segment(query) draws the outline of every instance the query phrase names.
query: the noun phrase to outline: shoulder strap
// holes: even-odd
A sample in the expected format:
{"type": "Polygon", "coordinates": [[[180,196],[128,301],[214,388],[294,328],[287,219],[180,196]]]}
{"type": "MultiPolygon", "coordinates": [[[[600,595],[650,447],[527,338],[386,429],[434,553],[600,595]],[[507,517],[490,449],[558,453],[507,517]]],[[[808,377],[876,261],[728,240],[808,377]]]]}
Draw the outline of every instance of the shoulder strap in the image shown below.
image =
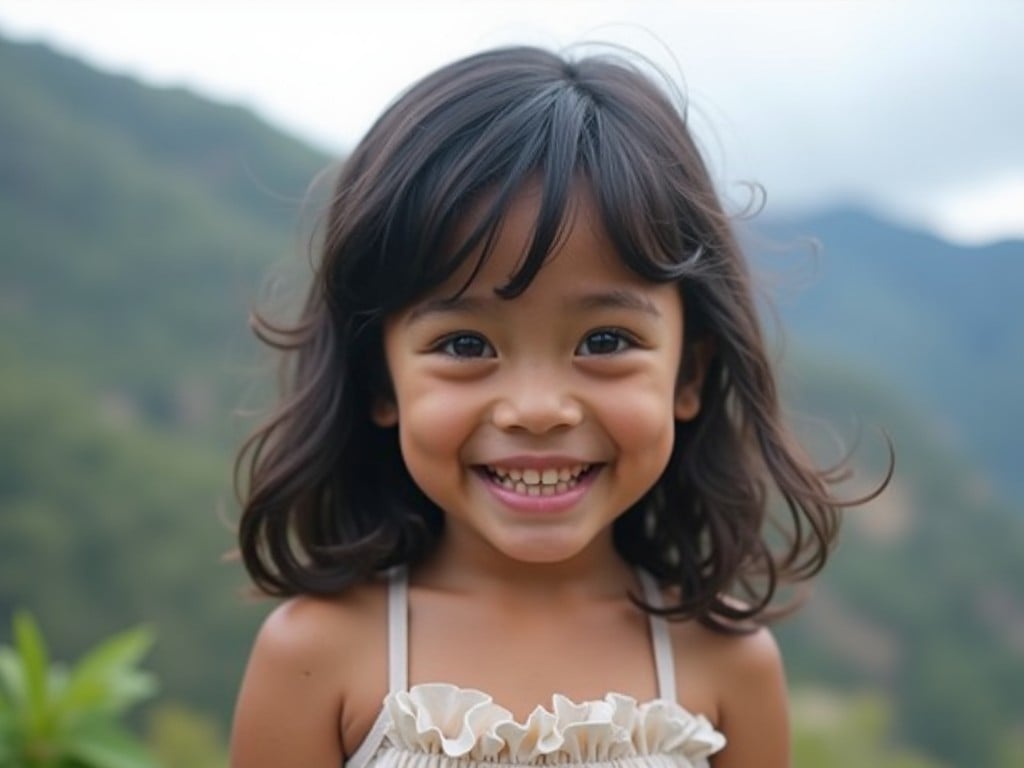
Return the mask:
{"type": "Polygon", "coordinates": [[[394,568],[389,577],[388,592],[388,636],[389,692],[404,691],[407,687],[408,631],[408,589],[407,572],[404,567],[394,568]]]}
{"type": "MultiPolygon", "coordinates": [[[[388,606],[387,611],[389,692],[393,693],[407,689],[407,655],[408,591],[406,571],[404,567],[397,567],[388,572],[388,606]]],[[[390,724],[390,719],[387,708],[382,707],[368,734],[347,760],[343,760],[340,768],[366,768],[382,744],[390,724]]]]}
{"type": "MultiPolygon", "coordinates": [[[[667,622],[664,617],[652,613],[648,613],[658,685],[659,698],[676,702],[675,664],[667,622]]],[[[643,589],[645,601],[654,608],[663,608],[662,594],[652,576],[644,570],[638,570],[638,576],[643,589]]]]}

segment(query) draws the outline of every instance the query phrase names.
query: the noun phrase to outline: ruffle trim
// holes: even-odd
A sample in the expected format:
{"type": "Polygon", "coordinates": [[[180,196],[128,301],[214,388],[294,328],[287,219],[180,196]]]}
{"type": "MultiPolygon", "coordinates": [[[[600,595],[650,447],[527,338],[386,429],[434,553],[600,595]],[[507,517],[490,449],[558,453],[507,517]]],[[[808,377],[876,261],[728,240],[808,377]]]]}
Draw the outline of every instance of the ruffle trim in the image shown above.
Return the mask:
{"type": "Polygon", "coordinates": [[[611,693],[603,699],[576,704],[562,695],[553,696],[553,711],[538,706],[523,724],[515,721],[510,711],[494,703],[492,697],[480,691],[441,683],[416,685],[408,691],[390,693],[384,701],[391,720],[388,736],[394,746],[410,751],[444,755],[471,760],[514,763],[602,762],[647,755],[676,755],[695,761],[721,750],[726,740],[703,715],[693,715],[675,702],[660,699],[640,704],[629,696],[611,693]]]}

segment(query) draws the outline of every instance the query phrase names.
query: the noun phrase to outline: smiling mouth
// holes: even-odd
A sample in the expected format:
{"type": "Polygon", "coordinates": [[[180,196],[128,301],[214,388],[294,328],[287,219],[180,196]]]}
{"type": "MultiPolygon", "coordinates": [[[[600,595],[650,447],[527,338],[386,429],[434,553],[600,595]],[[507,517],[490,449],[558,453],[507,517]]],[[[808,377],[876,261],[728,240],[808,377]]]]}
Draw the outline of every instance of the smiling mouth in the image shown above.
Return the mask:
{"type": "Polygon", "coordinates": [[[487,465],[480,468],[483,474],[492,482],[506,490],[520,495],[532,497],[549,496],[565,493],[574,488],[587,476],[601,466],[594,464],[577,464],[563,467],[539,469],[530,468],[524,469],[487,465]]]}

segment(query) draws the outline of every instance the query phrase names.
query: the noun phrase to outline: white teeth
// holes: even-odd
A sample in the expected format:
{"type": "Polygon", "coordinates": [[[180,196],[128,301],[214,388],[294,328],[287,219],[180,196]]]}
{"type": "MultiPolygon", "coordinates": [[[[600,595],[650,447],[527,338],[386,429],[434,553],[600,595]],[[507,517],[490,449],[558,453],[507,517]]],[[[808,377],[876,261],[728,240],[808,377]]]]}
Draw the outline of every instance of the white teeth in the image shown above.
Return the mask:
{"type": "Polygon", "coordinates": [[[508,478],[515,482],[521,481],[527,485],[555,485],[559,482],[566,482],[577,477],[592,466],[583,464],[578,464],[570,466],[557,468],[546,468],[542,470],[530,468],[524,469],[510,468],[488,464],[487,469],[490,474],[502,479],[508,478]]]}
{"type": "Polygon", "coordinates": [[[577,464],[570,466],[555,468],[546,468],[542,470],[531,468],[522,469],[499,466],[487,466],[487,470],[496,483],[502,487],[523,495],[536,496],[547,496],[564,493],[578,484],[580,475],[592,467],[588,464],[577,464]]]}

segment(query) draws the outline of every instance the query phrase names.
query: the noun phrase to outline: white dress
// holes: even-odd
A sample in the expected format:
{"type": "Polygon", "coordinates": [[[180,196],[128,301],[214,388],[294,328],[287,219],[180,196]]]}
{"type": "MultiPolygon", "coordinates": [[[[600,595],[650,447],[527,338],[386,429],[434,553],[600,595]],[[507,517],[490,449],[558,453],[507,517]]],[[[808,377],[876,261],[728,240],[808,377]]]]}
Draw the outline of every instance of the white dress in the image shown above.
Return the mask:
{"type": "MultiPolygon", "coordinates": [[[[576,703],[556,693],[550,709],[538,706],[523,723],[481,691],[440,683],[419,684],[407,690],[408,589],[404,569],[398,569],[389,582],[389,690],[377,719],[365,739],[344,765],[348,768],[489,768],[538,765],[581,766],[605,765],[620,768],[708,768],[708,757],[723,748],[726,740],[703,715],[694,715],[676,703],[673,653],[665,619],[654,615],[649,616],[659,690],[659,698],[641,703],[628,696],[610,692],[601,700],[576,703]]],[[[639,572],[647,602],[660,606],[662,597],[648,574],[639,572]]]]}

